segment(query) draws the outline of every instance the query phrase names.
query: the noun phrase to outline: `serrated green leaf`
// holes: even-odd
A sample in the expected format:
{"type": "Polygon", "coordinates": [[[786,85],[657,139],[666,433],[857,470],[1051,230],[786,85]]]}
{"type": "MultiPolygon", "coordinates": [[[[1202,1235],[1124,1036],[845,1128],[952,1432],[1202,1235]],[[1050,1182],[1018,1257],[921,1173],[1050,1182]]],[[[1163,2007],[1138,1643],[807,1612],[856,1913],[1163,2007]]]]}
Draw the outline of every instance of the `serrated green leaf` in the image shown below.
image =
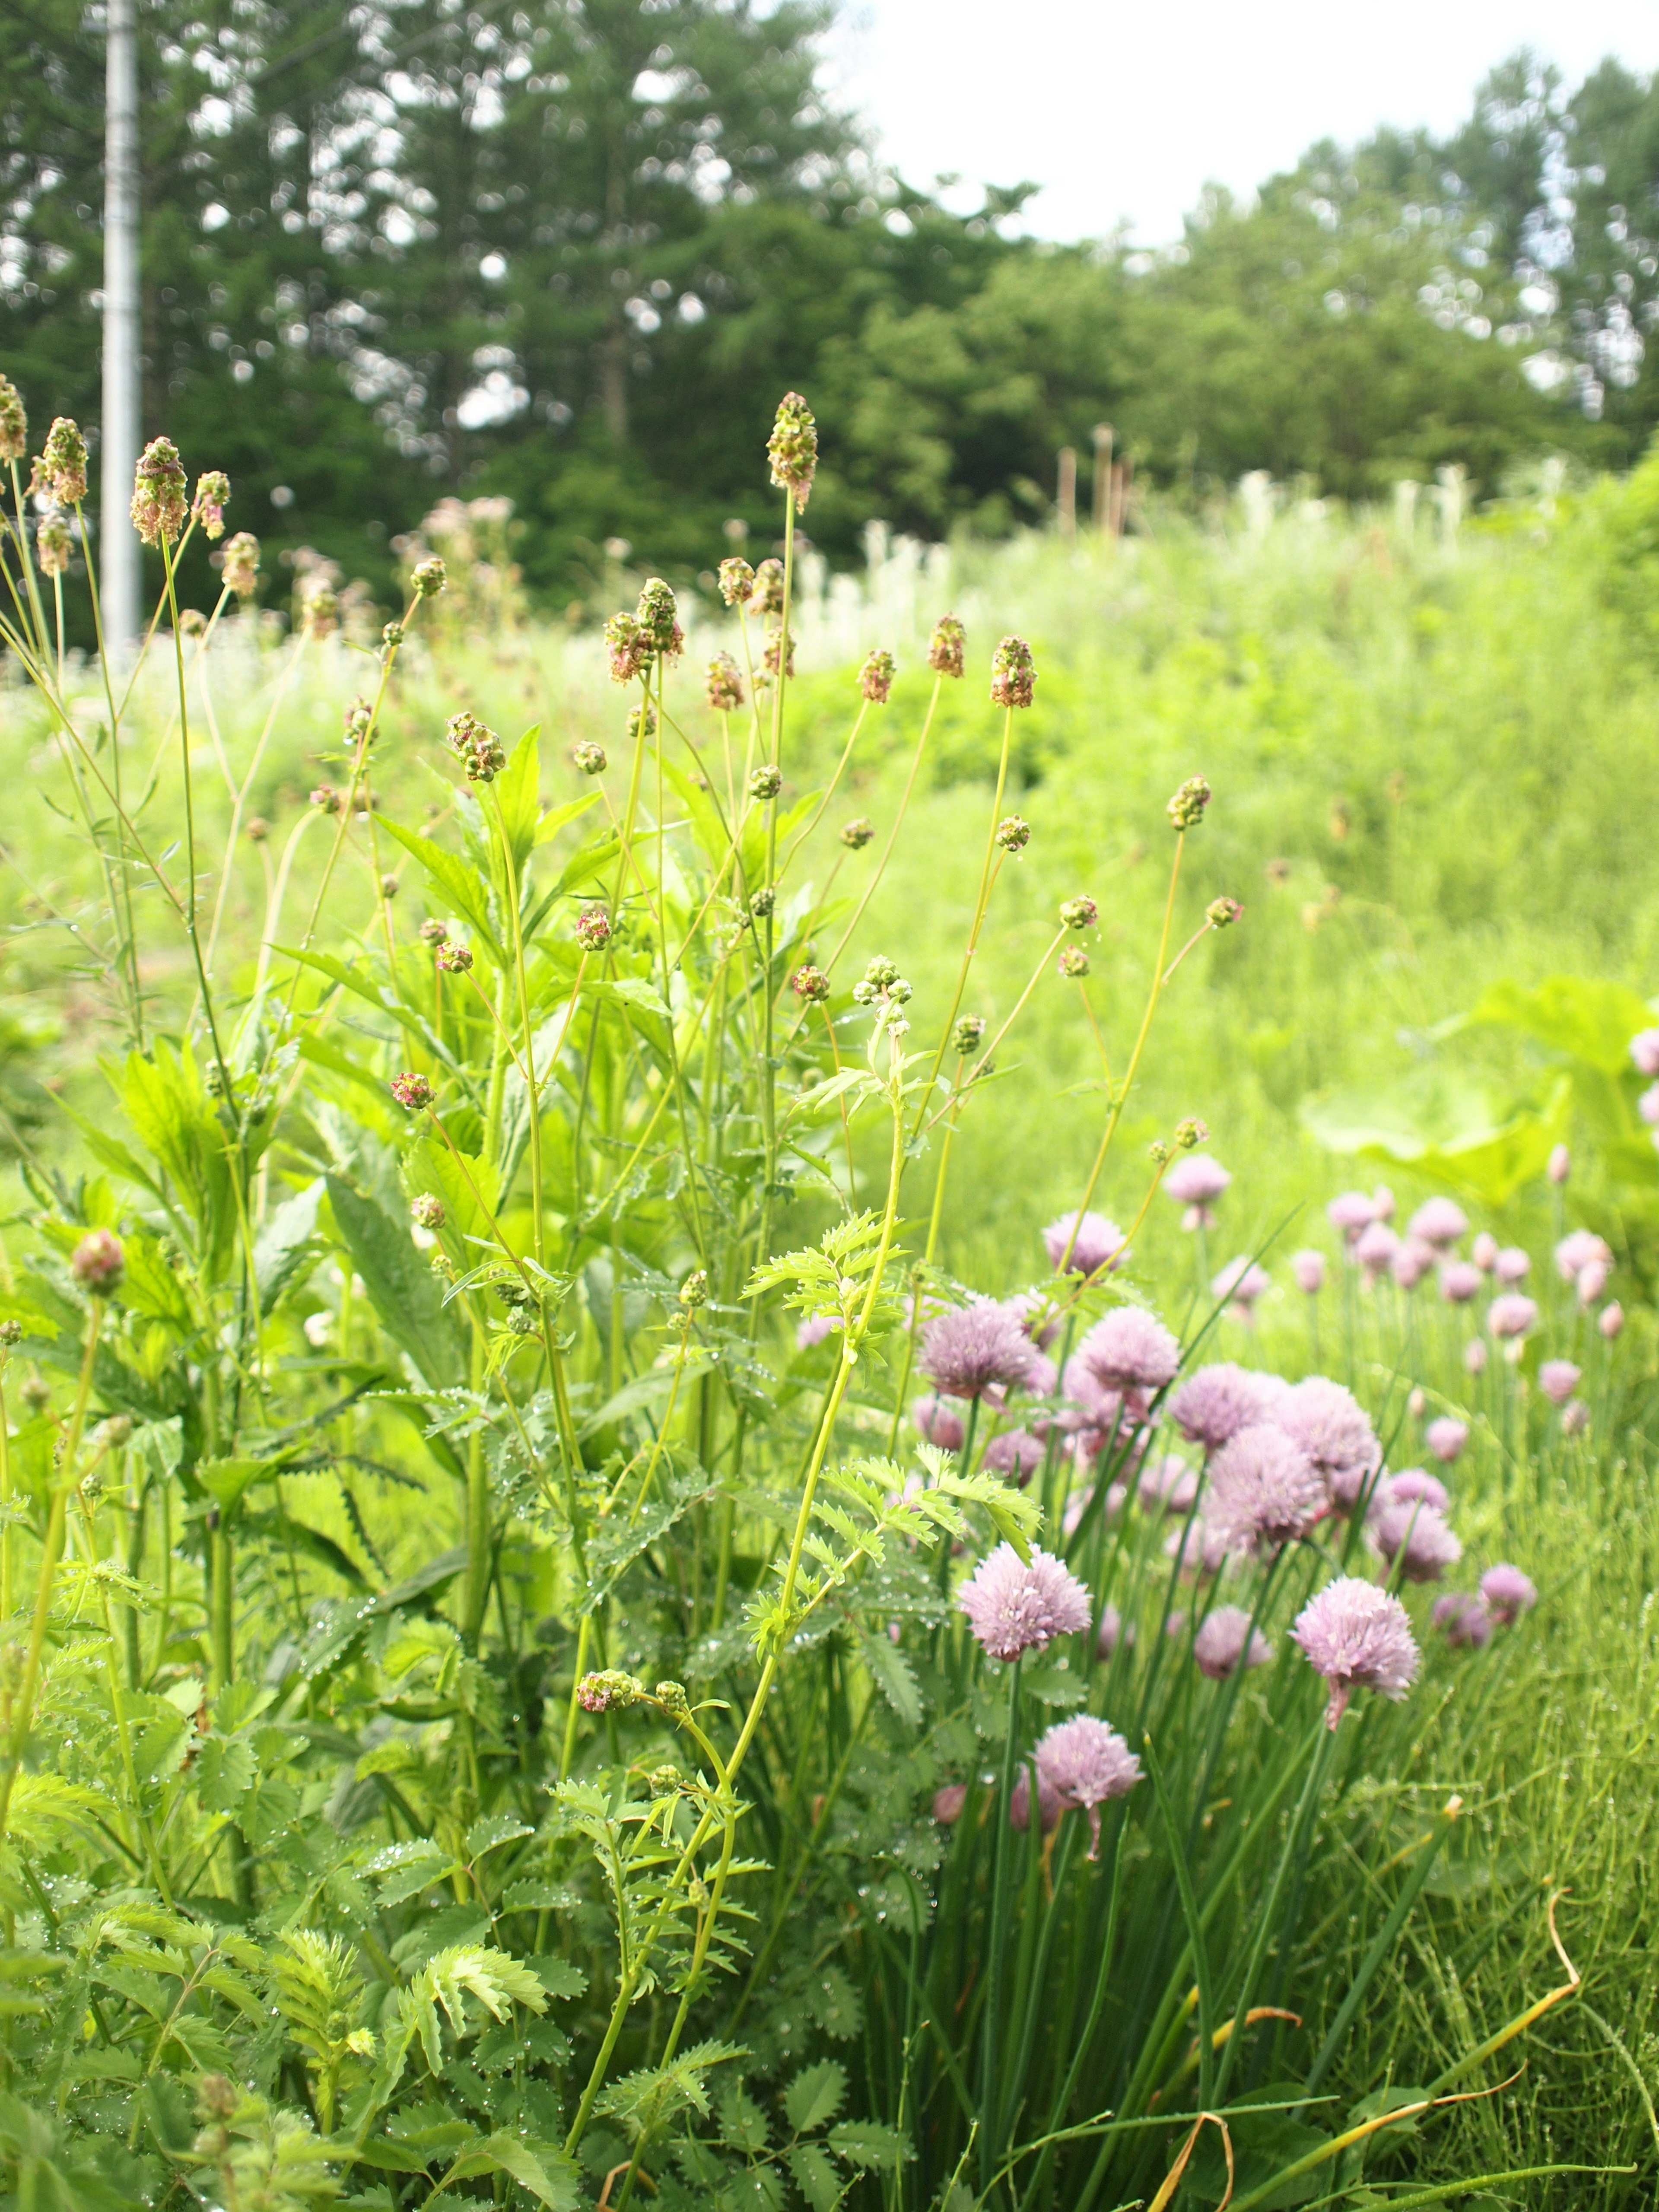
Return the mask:
{"type": "Polygon", "coordinates": [[[891,2172],[897,2168],[904,2150],[902,2140],[896,2130],[872,2122],[842,2122],[830,2131],[830,2142],[839,2155],[861,2168],[891,2172]]]}
{"type": "Polygon", "coordinates": [[[785,2094],[785,2109],[791,2128],[798,2134],[811,2133],[834,2120],[846,2098],[847,2072],[838,2061],[826,2060],[802,2069],[791,2081],[785,2094]]]}
{"type": "Polygon", "coordinates": [[[842,2179],[826,2151],[817,2143],[795,2145],[786,2155],[789,2171],[813,2212],[835,2212],[851,2184],[842,2179]]]}

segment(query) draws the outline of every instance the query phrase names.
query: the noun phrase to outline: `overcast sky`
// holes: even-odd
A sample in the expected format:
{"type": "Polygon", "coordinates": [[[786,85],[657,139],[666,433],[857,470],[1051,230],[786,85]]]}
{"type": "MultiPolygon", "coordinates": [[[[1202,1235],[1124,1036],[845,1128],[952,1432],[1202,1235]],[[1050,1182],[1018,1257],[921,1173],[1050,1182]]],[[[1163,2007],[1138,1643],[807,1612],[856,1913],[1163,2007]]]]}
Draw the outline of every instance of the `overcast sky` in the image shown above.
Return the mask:
{"type": "Polygon", "coordinates": [[[1556,63],[1572,86],[1610,52],[1644,73],[1659,68],[1659,0],[1397,0],[1344,8],[1334,0],[1191,0],[1133,9],[1081,0],[847,0],[849,17],[836,36],[833,71],[842,90],[878,126],[887,156],[918,186],[953,171],[969,185],[1036,179],[1044,189],[1030,207],[1029,228],[1060,240],[1107,234],[1121,219],[1142,245],[1168,242],[1209,179],[1245,193],[1322,135],[1351,141],[1382,123],[1447,131],[1468,112],[1474,87],[1492,65],[1525,43],[1556,63]]]}

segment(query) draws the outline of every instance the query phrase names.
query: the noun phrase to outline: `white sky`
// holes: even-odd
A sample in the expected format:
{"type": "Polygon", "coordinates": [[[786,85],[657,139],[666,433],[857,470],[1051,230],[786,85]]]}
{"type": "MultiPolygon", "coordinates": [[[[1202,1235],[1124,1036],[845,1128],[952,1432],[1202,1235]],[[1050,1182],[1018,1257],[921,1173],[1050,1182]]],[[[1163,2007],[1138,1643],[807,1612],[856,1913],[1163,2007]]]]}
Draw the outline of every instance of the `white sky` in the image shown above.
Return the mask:
{"type": "Polygon", "coordinates": [[[848,0],[849,15],[832,48],[832,79],[878,127],[884,152],[913,184],[927,188],[939,173],[957,172],[968,185],[1038,179],[1044,189],[1028,206],[1028,228],[1056,239],[1103,235],[1125,219],[1140,244],[1167,243],[1207,180],[1245,194],[1323,135],[1350,142],[1382,123],[1448,131],[1468,112],[1474,87],[1489,68],[1524,43],[1558,64],[1572,87],[1609,52],[1644,74],[1659,67],[1659,0],[1412,0],[1342,5],[1336,0],[1169,0],[1132,7],[1095,0],[848,0]]]}

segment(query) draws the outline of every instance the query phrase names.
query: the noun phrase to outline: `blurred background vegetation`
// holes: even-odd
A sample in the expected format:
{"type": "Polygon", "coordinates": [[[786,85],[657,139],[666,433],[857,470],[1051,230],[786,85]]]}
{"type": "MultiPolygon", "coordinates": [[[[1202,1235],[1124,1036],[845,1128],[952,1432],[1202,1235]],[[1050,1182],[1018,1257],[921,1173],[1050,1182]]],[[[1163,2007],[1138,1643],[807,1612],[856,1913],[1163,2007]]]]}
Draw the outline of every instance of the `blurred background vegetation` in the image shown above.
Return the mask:
{"type": "MultiPolygon", "coordinates": [[[[142,8],[144,435],[168,429],[193,467],[223,465],[238,488],[234,520],[279,548],[313,544],[380,589],[390,585],[395,541],[446,495],[514,498],[514,556],[533,599],[558,611],[599,588],[607,540],[679,581],[706,569],[726,521],[769,529],[752,459],[781,388],[805,389],[830,431],[809,527],[824,554],[845,563],[872,517],[932,540],[963,524],[992,537],[1042,519],[1054,499],[1057,448],[1079,447],[1087,517],[1092,430],[1108,422],[1136,480],[1197,507],[1255,469],[1352,499],[1455,467],[1489,498],[1547,456],[1596,467],[1627,465],[1659,418],[1659,374],[1642,344],[1659,300],[1659,87],[1610,60],[1575,88],[1523,52],[1492,71],[1461,131],[1317,145],[1246,208],[1211,194],[1169,251],[1148,254],[1113,238],[1060,247],[1014,234],[1025,186],[1015,180],[968,216],[888,170],[856,118],[836,112],[819,85],[827,5],[792,0],[766,14],[722,0],[477,0],[342,8],[336,0],[150,0],[142,8]]],[[[0,344],[33,418],[98,419],[103,35],[81,0],[7,5],[0,47],[0,344]]]]}

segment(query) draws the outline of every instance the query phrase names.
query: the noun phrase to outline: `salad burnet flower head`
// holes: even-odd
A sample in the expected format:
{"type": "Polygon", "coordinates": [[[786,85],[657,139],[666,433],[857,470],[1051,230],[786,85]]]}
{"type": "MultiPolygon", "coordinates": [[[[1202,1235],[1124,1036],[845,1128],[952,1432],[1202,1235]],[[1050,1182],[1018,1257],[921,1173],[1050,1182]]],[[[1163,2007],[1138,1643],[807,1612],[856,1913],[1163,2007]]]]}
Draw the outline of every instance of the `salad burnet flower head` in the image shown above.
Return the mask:
{"type": "Polygon", "coordinates": [[[959,1589],[957,1601],[981,1647],[992,1657],[1010,1662],[1028,1650],[1041,1650],[1059,1637],[1080,1632],[1089,1626],[1091,1611],[1087,1591],[1060,1560],[1034,1547],[1029,1562],[1022,1560],[1011,1544],[998,1545],[959,1589]]]}
{"type": "Polygon", "coordinates": [[[1359,1577],[1343,1576],[1334,1580],[1311,1599],[1297,1619],[1291,1633],[1312,1665],[1330,1686],[1326,1724],[1335,1729],[1356,1688],[1370,1688],[1392,1701],[1401,1701],[1418,1674],[1420,1657],[1404,1607],[1389,1593],[1359,1577]]]}
{"type": "Polygon", "coordinates": [[[936,623],[931,636],[927,656],[929,668],[938,675],[960,679],[964,675],[966,633],[963,623],[953,614],[946,614],[936,623]]]}

